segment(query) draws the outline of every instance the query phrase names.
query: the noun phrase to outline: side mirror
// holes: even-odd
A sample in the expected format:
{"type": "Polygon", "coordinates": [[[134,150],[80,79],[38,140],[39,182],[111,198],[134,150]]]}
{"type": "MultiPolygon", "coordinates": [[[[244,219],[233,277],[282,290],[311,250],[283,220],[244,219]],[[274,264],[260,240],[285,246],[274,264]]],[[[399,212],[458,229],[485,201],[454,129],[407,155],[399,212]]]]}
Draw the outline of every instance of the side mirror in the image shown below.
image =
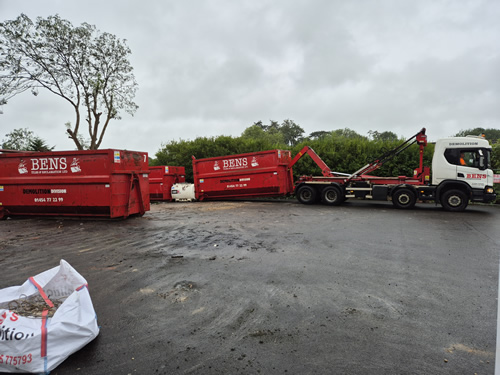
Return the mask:
{"type": "Polygon", "coordinates": [[[488,168],[486,166],[485,163],[485,158],[483,153],[482,150],[479,150],[479,168],[480,170],[484,170],[488,168]]]}
{"type": "Polygon", "coordinates": [[[479,168],[480,170],[484,170],[487,169],[485,165],[484,158],[485,160],[484,156],[480,156],[479,159],[479,168]]]}

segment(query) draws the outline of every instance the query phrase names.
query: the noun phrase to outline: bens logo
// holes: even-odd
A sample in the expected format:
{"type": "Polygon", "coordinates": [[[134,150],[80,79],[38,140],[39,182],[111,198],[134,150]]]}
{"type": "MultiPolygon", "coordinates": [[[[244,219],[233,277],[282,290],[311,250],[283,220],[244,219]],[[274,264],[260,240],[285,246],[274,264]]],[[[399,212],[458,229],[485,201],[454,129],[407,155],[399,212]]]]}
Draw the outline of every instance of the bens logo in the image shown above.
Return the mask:
{"type": "Polygon", "coordinates": [[[62,170],[66,170],[67,167],[66,158],[39,158],[37,159],[31,159],[32,164],[31,169],[32,172],[37,171],[49,171],[62,170]]]}
{"type": "Polygon", "coordinates": [[[223,160],[223,169],[227,169],[244,168],[248,166],[248,162],[246,158],[237,158],[239,159],[235,159],[223,160]]]}
{"type": "MultiPolygon", "coordinates": [[[[63,174],[68,173],[68,162],[66,157],[47,157],[45,158],[33,158],[28,161],[21,160],[18,166],[18,170],[19,174],[26,174],[30,173],[34,175],[37,174],[63,174]]],[[[72,173],[76,173],[81,172],[80,162],[78,158],[73,158],[69,169],[70,169],[72,173]]]]}
{"type": "Polygon", "coordinates": [[[26,174],[28,173],[28,169],[26,167],[25,161],[23,160],[22,159],[18,166],[18,170],[19,174],[26,174]]]}
{"type": "Polygon", "coordinates": [[[81,172],[81,168],[79,164],[79,159],[75,158],[73,158],[73,160],[71,164],[71,170],[73,173],[80,172],[81,172]]]}
{"type": "Polygon", "coordinates": [[[248,167],[248,159],[246,158],[236,158],[234,159],[222,160],[222,169],[225,170],[239,169],[243,169],[248,167]]]}
{"type": "Polygon", "coordinates": [[[213,167],[214,171],[225,170],[229,170],[244,169],[249,167],[249,163],[253,167],[258,167],[259,165],[258,161],[257,161],[256,157],[253,157],[250,163],[248,158],[238,158],[215,161],[213,167]]]}
{"type": "Polygon", "coordinates": [[[487,177],[487,175],[485,174],[467,174],[467,179],[486,179],[487,177]]]}

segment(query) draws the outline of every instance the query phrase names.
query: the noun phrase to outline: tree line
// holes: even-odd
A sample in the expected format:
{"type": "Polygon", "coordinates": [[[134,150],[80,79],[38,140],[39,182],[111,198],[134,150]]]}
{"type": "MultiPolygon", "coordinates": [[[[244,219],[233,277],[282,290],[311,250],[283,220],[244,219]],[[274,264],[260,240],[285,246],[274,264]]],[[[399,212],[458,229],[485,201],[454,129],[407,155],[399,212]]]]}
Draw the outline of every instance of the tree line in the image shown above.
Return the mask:
{"type": "MultiPolygon", "coordinates": [[[[313,132],[308,136],[304,136],[304,130],[292,120],[287,119],[280,124],[273,120],[267,125],[259,121],[245,129],[239,137],[224,136],[210,137],[199,137],[193,140],[173,140],[163,145],[156,154],[152,164],[161,165],[185,166],[187,180],[192,181],[192,155],[197,159],[254,152],[275,149],[289,149],[294,157],[305,145],[312,147],[331,169],[337,172],[351,173],[402,143],[404,139],[398,137],[395,133],[388,131],[370,131],[364,136],[349,128],[326,131],[313,132]]],[[[395,158],[390,160],[373,174],[383,176],[413,175],[413,170],[418,167],[419,159],[418,145],[414,144],[395,158]]],[[[493,168],[500,170],[500,147],[497,141],[500,137],[500,130],[477,128],[460,131],[456,136],[486,134],[486,138],[493,142],[493,168]]],[[[301,159],[294,167],[294,176],[321,174],[321,171],[312,160],[306,156],[301,159]]],[[[431,166],[434,145],[429,143],[424,150],[424,164],[431,166]]]]}

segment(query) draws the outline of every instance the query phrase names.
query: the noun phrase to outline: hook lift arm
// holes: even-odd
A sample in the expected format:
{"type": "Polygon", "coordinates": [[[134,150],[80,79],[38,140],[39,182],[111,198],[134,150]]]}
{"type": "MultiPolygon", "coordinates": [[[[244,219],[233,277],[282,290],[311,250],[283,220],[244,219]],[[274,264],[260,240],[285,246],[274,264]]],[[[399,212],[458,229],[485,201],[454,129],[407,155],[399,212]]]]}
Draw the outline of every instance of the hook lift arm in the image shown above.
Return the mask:
{"type": "Polygon", "coordinates": [[[318,166],[321,170],[324,177],[330,177],[333,173],[323,160],[319,157],[311,147],[307,146],[305,146],[293,159],[288,166],[288,170],[292,170],[291,169],[298,161],[303,155],[308,154],[318,166]]]}
{"type": "Polygon", "coordinates": [[[427,144],[427,138],[425,134],[426,130],[424,127],[419,132],[402,143],[393,149],[385,153],[380,157],[374,160],[363,167],[349,176],[348,180],[352,179],[361,175],[370,173],[379,168],[386,162],[399,154],[415,143],[418,143],[420,147],[420,160],[419,175],[423,170],[423,149],[427,144]]]}
{"type": "Polygon", "coordinates": [[[315,152],[311,147],[305,146],[293,159],[288,166],[288,171],[297,163],[300,158],[306,154],[308,154],[318,166],[321,169],[323,176],[327,177],[338,176],[346,176],[348,181],[361,175],[369,173],[381,167],[386,162],[405,150],[413,144],[417,142],[420,146],[420,166],[417,171],[419,176],[423,171],[423,149],[427,144],[427,138],[425,134],[426,129],[422,128],[419,132],[402,143],[393,149],[385,153],[379,158],[374,160],[357,171],[352,174],[348,174],[336,172],[332,172],[330,168],[326,164],[315,152]]]}

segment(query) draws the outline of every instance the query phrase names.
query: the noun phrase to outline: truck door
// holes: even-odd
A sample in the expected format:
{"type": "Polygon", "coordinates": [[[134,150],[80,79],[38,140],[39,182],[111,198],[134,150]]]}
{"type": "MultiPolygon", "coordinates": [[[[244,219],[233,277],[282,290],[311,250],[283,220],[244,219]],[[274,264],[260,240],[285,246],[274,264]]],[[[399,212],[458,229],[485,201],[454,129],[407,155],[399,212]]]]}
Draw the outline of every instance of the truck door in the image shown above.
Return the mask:
{"type": "Polygon", "coordinates": [[[477,148],[475,149],[448,149],[445,153],[446,159],[452,164],[456,165],[456,180],[463,181],[473,188],[482,189],[487,185],[488,177],[486,169],[487,167],[487,155],[485,150],[477,148]]]}

